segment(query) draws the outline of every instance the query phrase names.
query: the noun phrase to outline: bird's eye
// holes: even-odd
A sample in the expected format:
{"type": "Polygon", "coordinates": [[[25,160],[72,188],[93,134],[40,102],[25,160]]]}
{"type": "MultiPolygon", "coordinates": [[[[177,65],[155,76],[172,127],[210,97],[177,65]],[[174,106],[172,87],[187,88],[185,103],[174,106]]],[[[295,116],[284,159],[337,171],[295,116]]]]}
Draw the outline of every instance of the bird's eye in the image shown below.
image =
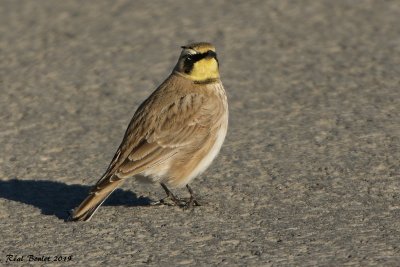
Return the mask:
{"type": "Polygon", "coordinates": [[[188,61],[191,61],[192,60],[192,56],[191,55],[187,55],[185,59],[188,61]]]}

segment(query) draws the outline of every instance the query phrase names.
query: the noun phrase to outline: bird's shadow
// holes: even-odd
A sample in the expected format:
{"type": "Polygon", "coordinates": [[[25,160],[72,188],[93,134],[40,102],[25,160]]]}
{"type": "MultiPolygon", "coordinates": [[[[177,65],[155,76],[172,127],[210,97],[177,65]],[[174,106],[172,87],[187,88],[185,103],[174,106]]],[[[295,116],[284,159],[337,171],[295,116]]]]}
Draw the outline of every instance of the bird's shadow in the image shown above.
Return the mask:
{"type": "MultiPolygon", "coordinates": [[[[78,206],[83,199],[87,196],[91,187],[82,185],[70,185],[59,182],[44,180],[25,180],[11,179],[13,180],[1,181],[0,179],[0,198],[8,199],[35,206],[41,210],[42,214],[47,215],[55,215],[56,217],[65,221],[69,216],[70,210],[78,206]]],[[[149,198],[143,197],[138,198],[133,192],[120,189],[117,189],[105,202],[103,205],[108,206],[118,206],[122,205],[127,206],[145,206],[150,205],[151,201],[149,198]]]]}

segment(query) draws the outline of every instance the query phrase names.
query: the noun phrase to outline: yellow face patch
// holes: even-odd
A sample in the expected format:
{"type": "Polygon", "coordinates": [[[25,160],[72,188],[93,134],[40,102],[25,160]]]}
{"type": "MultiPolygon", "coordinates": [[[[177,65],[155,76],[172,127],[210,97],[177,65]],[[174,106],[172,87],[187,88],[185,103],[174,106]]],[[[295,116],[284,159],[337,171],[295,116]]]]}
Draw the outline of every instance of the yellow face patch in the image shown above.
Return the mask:
{"type": "Polygon", "coordinates": [[[219,78],[218,63],[216,59],[214,58],[204,58],[194,63],[193,67],[189,75],[188,76],[191,80],[198,81],[202,81],[211,79],[215,79],[219,78]]]}

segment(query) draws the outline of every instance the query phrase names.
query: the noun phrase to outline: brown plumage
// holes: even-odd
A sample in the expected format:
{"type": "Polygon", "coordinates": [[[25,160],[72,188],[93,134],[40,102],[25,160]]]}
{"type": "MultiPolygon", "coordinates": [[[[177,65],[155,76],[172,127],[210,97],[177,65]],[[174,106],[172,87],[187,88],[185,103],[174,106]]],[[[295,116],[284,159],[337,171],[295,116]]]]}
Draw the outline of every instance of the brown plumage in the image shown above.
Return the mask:
{"type": "Polygon", "coordinates": [[[108,168],[105,173],[92,189],[89,195],[72,213],[71,220],[89,220],[93,214],[108,196],[122,183],[125,178],[140,174],[156,182],[160,182],[163,186],[182,187],[186,185],[196,176],[205,170],[218,153],[226,134],[228,119],[228,112],[227,101],[224,89],[219,78],[218,65],[214,47],[207,43],[198,43],[185,46],[173,72],[140,106],[135,113],[127,129],[123,139],[108,168]]]}

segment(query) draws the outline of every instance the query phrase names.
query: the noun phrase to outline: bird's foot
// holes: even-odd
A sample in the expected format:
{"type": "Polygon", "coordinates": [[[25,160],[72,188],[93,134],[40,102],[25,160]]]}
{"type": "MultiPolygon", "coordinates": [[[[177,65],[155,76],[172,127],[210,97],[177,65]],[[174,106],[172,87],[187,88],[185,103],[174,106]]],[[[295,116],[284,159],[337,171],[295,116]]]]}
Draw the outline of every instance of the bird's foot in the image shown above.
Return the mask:
{"type": "Polygon", "coordinates": [[[178,197],[174,195],[172,196],[168,196],[158,201],[153,202],[151,205],[159,205],[176,206],[180,206],[185,205],[182,203],[185,203],[185,200],[178,197]]]}
{"type": "Polygon", "coordinates": [[[185,210],[190,209],[195,207],[193,206],[201,206],[201,205],[198,201],[198,200],[193,197],[195,196],[192,196],[188,199],[183,200],[185,201],[184,205],[181,207],[185,210]]]}
{"type": "Polygon", "coordinates": [[[185,210],[188,209],[192,208],[195,206],[201,206],[201,205],[197,199],[195,198],[192,190],[189,186],[189,185],[186,186],[190,194],[190,198],[180,198],[172,193],[163,182],[161,185],[165,191],[167,195],[168,196],[158,201],[152,203],[152,205],[162,205],[173,206],[177,206],[185,210]]]}
{"type": "Polygon", "coordinates": [[[187,200],[185,204],[182,208],[185,209],[189,209],[194,207],[195,206],[201,206],[201,205],[195,197],[193,192],[190,186],[187,184],[186,186],[190,194],[190,196],[189,200],[187,200]]]}
{"type": "Polygon", "coordinates": [[[158,201],[152,203],[152,205],[159,205],[176,206],[180,206],[184,205],[185,201],[182,199],[174,195],[163,182],[161,185],[165,191],[167,195],[165,198],[161,199],[158,201]]]}

